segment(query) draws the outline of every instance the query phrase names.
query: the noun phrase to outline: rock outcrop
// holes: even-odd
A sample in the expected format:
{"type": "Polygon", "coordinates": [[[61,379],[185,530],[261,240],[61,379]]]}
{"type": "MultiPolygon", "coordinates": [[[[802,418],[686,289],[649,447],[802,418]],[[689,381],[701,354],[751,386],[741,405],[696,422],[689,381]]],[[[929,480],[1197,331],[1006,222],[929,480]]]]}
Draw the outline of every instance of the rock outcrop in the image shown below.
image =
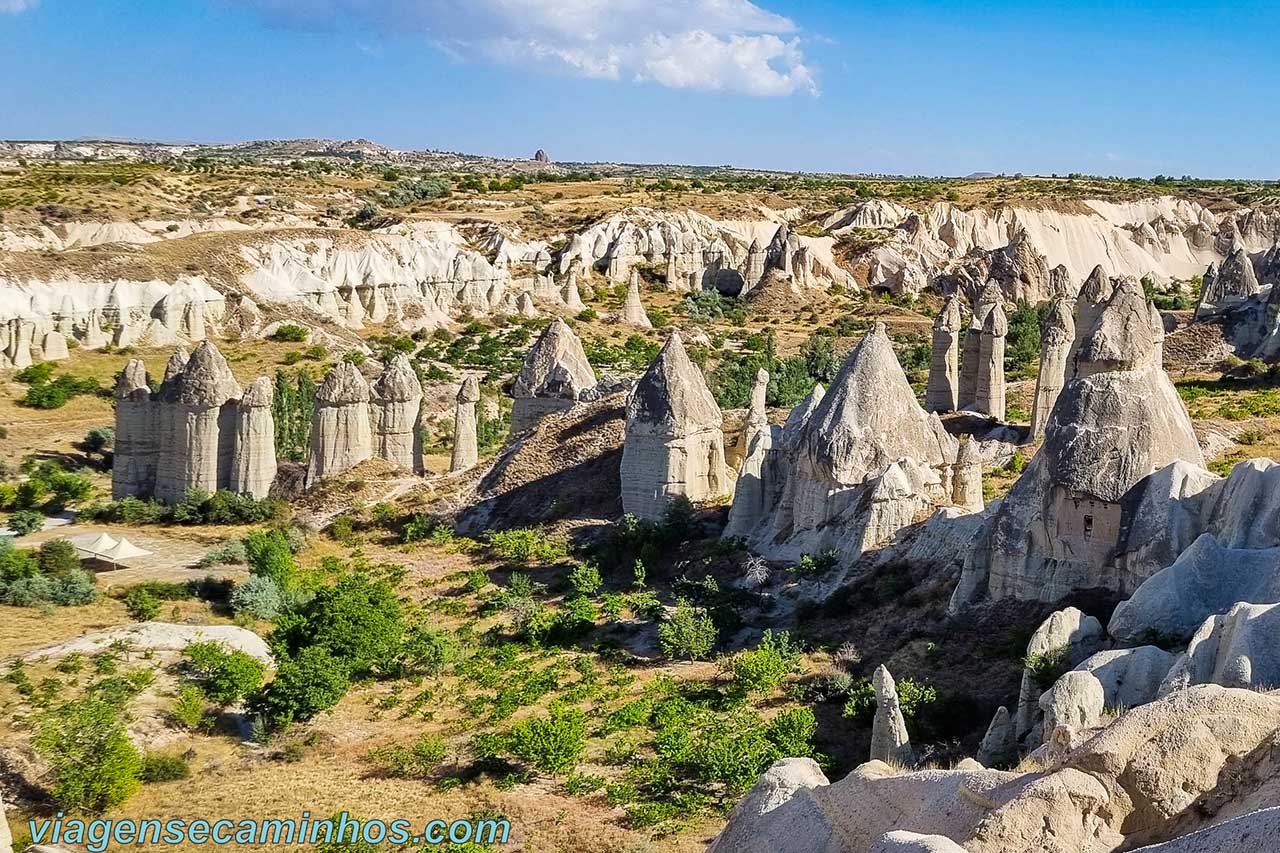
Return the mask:
{"type": "Polygon", "coordinates": [[[876,697],[877,707],[873,721],[870,754],[870,760],[910,767],[915,761],[904,719],[894,679],[885,666],[881,665],[873,673],[872,682],[876,697]]]}
{"type": "Polygon", "coordinates": [[[1207,315],[1241,303],[1262,289],[1252,262],[1244,248],[1236,246],[1216,269],[1212,264],[1203,275],[1200,298],[1196,313],[1196,319],[1200,319],[1207,315]]]}
{"type": "Polygon", "coordinates": [[[1132,708],[1157,699],[1159,688],[1175,661],[1175,656],[1155,646],[1142,647],[1097,652],[1076,666],[1076,670],[1090,673],[1099,681],[1103,690],[1105,707],[1119,709],[1132,708]]]}
{"type": "Polygon", "coordinates": [[[699,369],[689,360],[678,332],[672,332],[658,356],[633,389],[627,408],[626,433],[621,468],[623,510],[644,519],[660,519],[673,499],[681,495],[698,502],[725,493],[729,486],[724,459],[722,414],[699,369]]]}
{"type": "Polygon", "coordinates": [[[1275,839],[1280,838],[1280,807],[1273,807],[1239,816],[1164,843],[1137,848],[1132,853],[1254,853],[1266,849],[1266,845],[1273,844],[1275,839]]]}
{"type": "Polygon", "coordinates": [[[739,452],[742,460],[734,490],[734,497],[723,536],[748,538],[759,523],[776,504],[781,495],[784,484],[777,458],[782,441],[783,427],[769,424],[765,401],[769,377],[768,372],[762,369],[757,373],[739,452]]]}
{"type": "Polygon", "coordinates": [[[456,399],[453,442],[450,467],[451,473],[473,468],[478,462],[478,446],[476,405],[480,399],[479,383],[475,376],[467,376],[460,387],[456,399]]]}
{"type": "Polygon", "coordinates": [[[640,293],[638,272],[633,270],[630,279],[626,296],[619,315],[619,320],[624,324],[643,329],[651,329],[652,325],[642,304],[640,293]]]}
{"type": "Polygon", "coordinates": [[[986,767],[1005,768],[1016,764],[1018,757],[1018,746],[1014,724],[1007,707],[1001,706],[997,710],[980,744],[976,760],[986,767]]]}
{"type": "Polygon", "coordinates": [[[956,461],[952,475],[952,503],[971,512],[981,512],[984,508],[984,500],[982,480],[983,463],[979,443],[971,438],[960,442],[956,461]]]}
{"type": "Polygon", "coordinates": [[[234,455],[229,482],[229,490],[261,500],[268,496],[277,472],[277,461],[275,449],[275,428],[272,408],[274,389],[272,381],[266,377],[257,377],[246,389],[237,406],[234,446],[234,455]]]}
{"type": "Polygon", "coordinates": [[[138,359],[131,359],[122,371],[115,387],[116,410],[114,450],[112,473],[112,499],[117,500],[127,497],[149,497],[154,490],[159,451],[157,414],[151,400],[150,380],[143,362],[138,359]]]}
{"type": "MultiPolygon", "coordinates": [[[[1104,632],[1098,620],[1073,607],[1069,607],[1052,614],[1036,629],[1028,643],[1025,656],[1028,661],[1063,661],[1070,666],[1076,665],[1097,651],[1104,639],[1104,632]]],[[[1042,690],[1036,680],[1037,674],[1030,667],[1023,672],[1015,721],[1016,738],[1020,741],[1039,726],[1039,700],[1042,690]]]]}
{"type": "Polygon", "coordinates": [[[958,405],[960,366],[960,333],[962,326],[961,306],[958,295],[953,293],[947,299],[935,320],[932,329],[932,352],[925,403],[926,411],[943,413],[955,411],[958,405]]]}
{"type": "Polygon", "coordinates": [[[411,471],[421,471],[421,444],[417,429],[423,392],[421,384],[407,354],[400,353],[393,358],[371,388],[371,403],[375,420],[374,435],[374,454],[401,469],[411,471]]]}
{"type": "Polygon", "coordinates": [[[556,318],[542,333],[526,355],[523,365],[512,385],[513,405],[511,419],[511,435],[517,435],[532,429],[545,414],[571,408],[582,393],[597,386],[597,378],[587,359],[580,340],[563,320],[556,318]]]}
{"type": "Polygon", "coordinates": [[[357,367],[342,360],[332,368],[316,391],[306,482],[309,487],[323,479],[343,473],[373,456],[373,444],[369,408],[370,390],[367,382],[357,367]]]}
{"type": "Polygon", "coordinates": [[[958,396],[960,408],[973,408],[976,403],[978,390],[979,368],[981,357],[982,333],[989,314],[994,306],[1003,304],[1003,297],[998,285],[989,281],[979,294],[974,304],[970,322],[964,332],[960,366],[960,380],[958,396]]]}
{"type": "Polygon", "coordinates": [[[1128,491],[1148,475],[1178,459],[1203,468],[1204,460],[1185,408],[1159,362],[1150,309],[1139,284],[1125,280],[1094,307],[1091,302],[1094,284],[1081,292],[1081,312],[1092,319],[1076,351],[1074,376],[1067,381],[1049,418],[1043,446],[1001,504],[966,561],[964,574],[953,598],[953,612],[987,592],[992,596],[1055,601],[1075,590],[1102,588],[1128,594],[1142,581],[1117,567],[1117,559],[1125,544],[1122,538],[1122,503],[1128,491]]]}
{"type": "Polygon", "coordinates": [[[976,411],[987,414],[1000,421],[1004,421],[1006,408],[1006,391],[1004,367],[1005,340],[1008,333],[1008,324],[1002,305],[998,303],[992,305],[985,318],[980,335],[974,406],[976,411]]]}
{"type": "Polygon", "coordinates": [[[1043,716],[1043,732],[1053,732],[1060,726],[1067,726],[1078,730],[1089,729],[1097,726],[1101,720],[1105,705],[1105,694],[1101,682],[1090,672],[1074,670],[1062,675],[1050,689],[1043,693],[1037,703],[1043,716]]]}
{"type": "Polygon", "coordinates": [[[177,503],[191,490],[200,490],[210,494],[229,485],[234,453],[236,411],[234,402],[240,395],[240,388],[225,359],[211,341],[204,341],[192,354],[180,374],[165,383],[160,395],[161,425],[168,425],[169,435],[161,434],[161,444],[154,491],[156,499],[166,503],[177,503]]]}
{"type": "Polygon", "coordinates": [[[1071,305],[1066,299],[1054,299],[1041,327],[1041,353],[1032,414],[1031,426],[1032,438],[1039,438],[1044,435],[1049,417],[1066,380],[1072,344],[1075,338],[1075,329],[1071,305]]]}
{"type": "Polygon", "coordinates": [[[1212,615],[1195,631],[1185,652],[1171,668],[1159,689],[1162,694],[1200,684],[1217,684],[1227,687],[1274,689],[1280,682],[1280,648],[1275,640],[1280,634],[1280,604],[1253,604],[1246,601],[1235,604],[1227,613],[1212,615]]]}
{"type": "MultiPolygon", "coordinates": [[[[783,496],[752,538],[752,547],[776,559],[798,559],[802,553],[818,553],[833,548],[851,557],[891,536],[897,525],[933,504],[949,502],[951,494],[942,488],[942,477],[956,461],[957,442],[945,432],[937,416],[923,412],[898,362],[883,324],[878,324],[849,354],[827,392],[808,414],[797,420],[795,411],[784,430],[786,481],[783,496]]],[[[807,402],[796,409],[806,411],[807,402]]]]}

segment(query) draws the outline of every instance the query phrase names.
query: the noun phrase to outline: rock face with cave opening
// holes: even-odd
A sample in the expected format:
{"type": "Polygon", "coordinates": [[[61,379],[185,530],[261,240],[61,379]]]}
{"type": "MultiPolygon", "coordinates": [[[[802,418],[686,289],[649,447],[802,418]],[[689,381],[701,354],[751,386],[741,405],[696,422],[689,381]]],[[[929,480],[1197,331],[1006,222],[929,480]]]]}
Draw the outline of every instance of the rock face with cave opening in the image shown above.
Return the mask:
{"type": "Polygon", "coordinates": [[[596,375],[588,361],[579,338],[563,320],[557,318],[542,333],[526,355],[523,365],[512,385],[513,404],[511,418],[511,435],[517,435],[530,431],[547,414],[571,408],[582,393],[595,387],[597,383],[596,375]]]}

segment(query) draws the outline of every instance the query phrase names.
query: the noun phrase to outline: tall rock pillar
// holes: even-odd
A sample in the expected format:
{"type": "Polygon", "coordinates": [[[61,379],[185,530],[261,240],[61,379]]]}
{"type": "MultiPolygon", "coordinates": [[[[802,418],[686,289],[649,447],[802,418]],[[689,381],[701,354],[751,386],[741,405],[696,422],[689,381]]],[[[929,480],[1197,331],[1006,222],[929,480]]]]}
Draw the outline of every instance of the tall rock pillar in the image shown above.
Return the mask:
{"type": "Polygon", "coordinates": [[[632,269],[627,292],[619,317],[620,321],[624,324],[644,329],[653,328],[643,306],[640,295],[638,271],[632,269]]]}
{"type": "Polygon", "coordinates": [[[375,454],[402,469],[415,470],[416,427],[423,394],[421,384],[407,354],[397,354],[371,388],[375,422],[375,454]]]}
{"type": "Polygon", "coordinates": [[[116,408],[114,461],[112,472],[112,499],[117,500],[127,497],[150,497],[155,485],[158,449],[157,419],[151,398],[149,379],[143,361],[133,358],[126,365],[120,375],[115,388],[116,408]]]}
{"type": "Polygon", "coordinates": [[[1004,366],[1005,340],[1008,330],[1007,321],[1002,306],[996,303],[989,311],[982,328],[980,344],[975,402],[975,409],[999,420],[1004,421],[1006,411],[1004,366]]]}
{"type": "Polygon", "coordinates": [[[273,382],[267,377],[258,377],[247,387],[236,408],[234,453],[229,485],[231,491],[258,499],[267,497],[276,475],[277,461],[275,450],[275,428],[272,407],[274,395],[273,382]]]}
{"type": "Polygon", "coordinates": [[[982,329],[992,306],[1003,303],[1003,296],[998,284],[989,281],[979,295],[973,307],[973,314],[963,336],[960,370],[960,383],[958,397],[958,404],[961,409],[976,407],[982,329]]]}
{"type": "Polygon", "coordinates": [[[240,396],[240,389],[225,359],[214,345],[206,339],[194,352],[183,370],[162,393],[171,419],[170,446],[162,450],[157,475],[156,498],[167,503],[177,503],[192,489],[213,493],[226,484],[222,472],[229,474],[232,436],[223,437],[223,427],[228,424],[223,407],[240,396]]]}
{"type": "Polygon", "coordinates": [[[309,459],[306,480],[308,487],[325,478],[341,474],[373,456],[373,444],[369,411],[370,389],[362,374],[354,365],[344,361],[337,364],[328,374],[316,393],[309,459]]]}
{"type": "Polygon", "coordinates": [[[463,471],[475,466],[478,461],[477,415],[476,406],[481,397],[478,380],[473,376],[469,376],[464,379],[456,398],[453,446],[450,467],[451,472],[463,471]]]}
{"type": "Polygon", "coordinates": [[[643,519],[659,520],[673,499],[683,495],[696,502],[724,493],[728,487],[723,445],[722,414],[700,370],[689,359],[677,331],[672,333],[658,356],[633,390],[627,407],[626,430],[621,468],[623,510],[643,519]]]}
{"type": "Polygon", "coordinates": [[[1075,336],[1075,329],[1071,305],[1067,300],[1059,298],[1052,301],[1041,330],[1041,354],[1031,421],[1032,439],[1043,437],[1049,416],[1066,380],[1071,349],[1075,336]]]}
{"type": "Polygon", "coordinates": [[[894,679],[885,666],[880,664],[873,674],[872,682],[877,702],[877,708],[873,722],[870,759],[909,767],[915,762],[894,679]]]}
{"type": "Polygon", "coordinates": [[[956,410],[958,405],[960,360],[960,332],[962,325],[960,302],[958,295],[952,294],[946,301],[934,322],[932,332],[932,356],[926,392],[925,407],[927,411],[944,413],[956,410]]]}

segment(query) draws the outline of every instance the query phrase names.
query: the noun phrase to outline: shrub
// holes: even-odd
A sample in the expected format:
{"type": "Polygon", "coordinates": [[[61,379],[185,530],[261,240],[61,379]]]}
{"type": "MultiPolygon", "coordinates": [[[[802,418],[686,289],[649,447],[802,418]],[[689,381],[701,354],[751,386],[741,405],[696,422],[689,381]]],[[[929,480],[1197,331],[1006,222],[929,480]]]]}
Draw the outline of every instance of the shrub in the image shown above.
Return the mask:
{"type": "Polygon", "coordinates": [[[288,591],[294,587],[298,570],[287,535],[279,529],[253,531],[244,538],[246,560],[253,574],[271,579],[280,591],[288,591]]]}
{"type": "Polygon", "coordinates": [[[86,452],[101,454],[113,447],[115,434],[114,427],[98,427],[88,431],[82,442],[82,447],[86,452]]]}
{"type": "Polygon", "coordinates": [[[1022,659],[1023,666],[1035,684],[1043,690],[1049,689],[1070,667],[1070,645],[1065,645],[1042,654],[1028,654],[1022,659]]]}
{"type": "Polygon", "coordinates": [[[231,705],[262,687],[266,665],[243,651],[228,649],[218,642],[207,641],[189,644],[184,651],[183,656],[188,668],[187,677],[201,688],[205,696],[214,703],[221,706],[231,705]]]}
{"type": "Polygon", "coordinates": [[[23,536],[42,530],[44,523],[44,517],[41,513],[26,509],[13,512],[9,517],[7,524],[10,531],[17,536],[23,536]]]}
{"type": "Polygon", "coordinates": [[[200,566],[205,567],[233,564],[245,564],[248,560],[247,553],[243,540],[235,539],[227,542],[222,545],[212,549],[200,560],[200,566]]]}
{"type": "Polygon", "coordinates": [[[348,667],[321,645],[303,649],[296,657],[281,660],[275,679],[253,698],[250,706],[264,718],[271,728],[282,728],[295,721],[305,721],[336,704],[345,694],[349,686],[348,667]]]}
{"type": "Polygon", "coordinates": [[[413,623],[407,629],[400,649],[399,668],[404,675],[437,675],[443,671],[446,666],[458,657],[459,650],[456,642],[450,634],[421,623],[413,623]]]}
{"type": "Polygon", "coordinates": [[[665,655],[670,659],[703,660],[709,655],[717,640],[717,630],[711,617],[702,608],[695,608],[686,600],[682,599],[678,601],[676,610],[669,620],[658,627],[658,641],[665,655]]]}
{"type": "Polygon", "coordinates": [[[283,608],[283,597],[275,580],[265,575],[252,575],[233,588],[230,600],[232,611],[237,614],[244,613],[258,619],[273,621],[283,608]]]}
{"type": "Polygon", "coordinates": [[[766,629],[760,642],[755,649],[742,651],[725,661],[724,668],[733,679],[736,689],[744,693],[767,694],[776,689],[786,676],[797,670],[800,652],[791,641],[787,631],[776,633],[766,629]]]}
{"type": "Polygon", "coordinates": [[[182,685],[178,691],[176,700],[170,711],[170,716],[173,722],[181,728],[189,730],[201,730],[207,728],[212,721],[206,711],[206,699],[202,690],[194,685],[182,685]]]}
{"type": "Polygon", "coordinates": [[[323,589],[287,624],[281,624],[270,638],[273,649],[291,657],[308,647],[323,647],[346,666],[349,677],[357,677],[394,670],[405,630],[400,604],[389,584],[358,573],[343,575],[334,586],[323,589]]]}
{"type": "Polygon", "coordinates": [[[121,708],[92,693],[46,713],[41,718],[32,744],[49,765],[53,776],[52,794],[59,807],[68,812],[100,813],[121,804],[137,791],[142,763],[126,732],[126,718],[121,708]]]}
{"type": "Polygon", "coordinates": [[[392,745],[373,749],[367,755],[368,760],[389,776],[400,778],[421,777],[427,775],[438,766],[448,753],[444,739],[437,735],[422,735],[408,748],[397,745],[392,745]]]}
{"type": "Polygon", "coordinates": [[[180,754],[150,752],[143,755],[140,773],[140,780],[145,783],[160,783],[182,779],[189,778],[191,773],[187,760],[180,754]]]}
{"type": "Polygon", "coordinates": [[[777,747],[781,755],[787,757],[802,757],[812,753],[811,741],[816,731],[816,721],[813,711],[806,707],[783,710],[768,722],[767,736],[777,747]]]}
{"type": "Polygon", "coordinates": [[[490,533],[487,542],[490,549],[495,555],[505,560],[516,563],[543,562],[552,562],[565,558],[568,553],[567,547],[563,541],[548,536],[541,531],[529,528],[521,528],[508,531],[490,533]]]}
{"type": "Polygon", "coordinates": [[[271,335],[271,339],[278,342],[299,343],[305,342],[309,336],[309,331],[304,327],[294,324],[285,323],[280,325],[271,335]]]}
{"type": "Polygon", "coordinates": [[[602,586],[602,581],[599,570],[593,563],[587,563],[575,567],[570,573],[569,581],[577,595],[590,597],[596,594],[602,586]]]}
{"type": "MultiPolygon", "coordinates": [[[[909,678],[903,678],[896,683],[900,706],[906,722],[912,722],[937,701],[937,692],[932,686],[920,684],[909,678]]],[[[851,688],[842,712],[844,717],[853,719],[861,725],[869,725],[874,717],[877,705],[874,688],[870,680],[864,679],[851,688]]]]}
{"type": "Polygon", "coordinates": [[[123,603],[131,619],[139,621],[149,621],[154,619],[159,615],[161,608],[161,602],[153,595],[144,588],[135,587],[129,590],[123,597],[123,603]]]}
{"type": "Polygon", "coordinates": [[[510,749],[513,754],[538,770],[553,774],[560,774],[572,769],[580,758],[585,748],[586,736],[586,718],[581,709],[559,705],[551,708],[548,716],[522,720],[513,727],[509,736],[510,749]]]}
{"type": "Polygon", "coordinates": [[[47,575],[61,576],[80,570],[80,560],[76,548],[69,540],[60,538],[47,541],[40,546],[38,553],[38,562],[40,571],[47,575]]]}
{"type": "Polygon", "coordinates": [[[835,568],[839,561],[838,553],[832,549],[815,556],[802,554],[800,561],[789,568],[791,572],[800,577],[811,577],[824,574],[835,568]]]}

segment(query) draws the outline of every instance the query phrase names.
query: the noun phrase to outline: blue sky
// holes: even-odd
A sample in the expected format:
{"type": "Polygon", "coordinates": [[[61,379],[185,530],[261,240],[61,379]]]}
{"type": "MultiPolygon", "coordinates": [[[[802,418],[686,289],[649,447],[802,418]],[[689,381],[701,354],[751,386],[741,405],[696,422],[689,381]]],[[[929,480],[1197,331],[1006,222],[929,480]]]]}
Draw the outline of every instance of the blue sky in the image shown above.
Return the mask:
{"type": "Polygon", "coordinates": [[[1266,3],[918,2],[675,0],[0,0],[0,138],[66,138],[86,135],[212,141],[308,136],[369,138],[394,147],[447,149],[504,156],[529,156],[541,146],[557,159],[724,164],[764,168],[955,175],[978,171],[1280,178],[1280,17],[1266,3]]]}

